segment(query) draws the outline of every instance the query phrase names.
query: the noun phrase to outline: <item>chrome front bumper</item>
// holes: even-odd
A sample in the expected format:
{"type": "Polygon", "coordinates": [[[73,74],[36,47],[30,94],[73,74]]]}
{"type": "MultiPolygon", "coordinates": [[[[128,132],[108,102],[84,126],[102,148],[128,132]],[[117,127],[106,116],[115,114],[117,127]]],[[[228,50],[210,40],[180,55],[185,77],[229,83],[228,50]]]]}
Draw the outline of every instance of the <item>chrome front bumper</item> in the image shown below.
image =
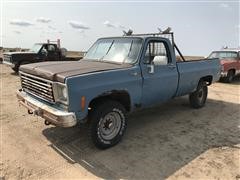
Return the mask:
{"type": "Polygon", "coordinates": [[[76,125],[77,123],[75,113],[71,112],[66,112],[59,109],[57,109],[46,104],[42,102],[35,99],[28,95],[24,92],[20,90],[18,91],[17,92],[17,97],[19,101],[19,104],[23,106],[27,109],[30,114],[33,114],[39,116],[43,118],[51,124],[52,124],[56,126],[67,127],[71,127],[76,125]]]}
{"type": "Polygon", "coordinates": [[[15,64],[5,61],[4,62],[4,58],[2,62],[2,63],[7,65],[8,67],[9,65],[12,69],[15,65],[15,64]]]}
{"type": "Polygon", "coordinates": [[[221,77],[227,77],[227,72],[221,71],[221,77]]]}

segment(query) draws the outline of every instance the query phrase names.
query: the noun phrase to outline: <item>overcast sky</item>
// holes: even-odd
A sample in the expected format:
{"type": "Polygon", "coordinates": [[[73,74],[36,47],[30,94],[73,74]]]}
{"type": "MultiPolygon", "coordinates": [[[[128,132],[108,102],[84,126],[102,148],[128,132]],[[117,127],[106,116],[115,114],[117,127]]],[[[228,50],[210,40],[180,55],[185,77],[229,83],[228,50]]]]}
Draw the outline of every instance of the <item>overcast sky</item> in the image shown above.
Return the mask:
{"type": "Polygon", "coordinates": [[[30,48],[35,42],[46,42],[47,39],[55,40],[61,38],[61,45],[65,47],[69,50],[87,50],[90,46],[97,38],[105,36],[118,36],[123,34],[121,30],[131,28],[137,33],[157,32],[157,26],[163,29],[169,26],[174,30],[176,43],[185,55],[208,55],[210,51],[219,49],[223,46],[234,47],[239,47],[239,30],[240,32],[239,12],[240,6],[239,1],[195,2],[197,1],[187,2],[179,2],[175,1],[169,2],[104,2],[61,2],[57,3],[49,2],[34,2],[34,0],[30,2],[17,2],[6,0],[2,3],[2,30],[1,37],[3,47],[21,47],[30,48]]]}

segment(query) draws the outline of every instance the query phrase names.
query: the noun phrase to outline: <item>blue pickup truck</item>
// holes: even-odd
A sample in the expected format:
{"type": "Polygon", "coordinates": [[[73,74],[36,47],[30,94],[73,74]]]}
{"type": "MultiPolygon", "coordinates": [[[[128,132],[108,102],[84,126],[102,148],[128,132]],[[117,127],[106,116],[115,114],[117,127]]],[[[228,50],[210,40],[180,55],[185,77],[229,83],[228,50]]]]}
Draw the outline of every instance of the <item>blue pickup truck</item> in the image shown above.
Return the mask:
{"type": "Polygon", "coordinates": [[[150,107],[164,102],[179,96],[189,95],[190,105],[194,108],[200,108],[204,106],[207,98],[208,90],[207,86],[218,80],[219,80],[221,67],[218,59],[210,59],[176,62],[175,48],[176,46],[170,39],[159,36],[155,36],[149,35],[135,35],[115,37],[99,38],[93,45],[82,60],[73,62],[48,62],[23,65],[20,69],[21,84],[22,88],[16,93],[20,104],[27,108],[29,114],[33,114],[44,118],[46,125],[52,124],[57,126],[68,127],[74,126],[78,123],[88,123],[91,138],[96,147],[103,149],[108,148],[118,143],[122,138],[127,126],[126,114],[136,110],[150,107]]]}

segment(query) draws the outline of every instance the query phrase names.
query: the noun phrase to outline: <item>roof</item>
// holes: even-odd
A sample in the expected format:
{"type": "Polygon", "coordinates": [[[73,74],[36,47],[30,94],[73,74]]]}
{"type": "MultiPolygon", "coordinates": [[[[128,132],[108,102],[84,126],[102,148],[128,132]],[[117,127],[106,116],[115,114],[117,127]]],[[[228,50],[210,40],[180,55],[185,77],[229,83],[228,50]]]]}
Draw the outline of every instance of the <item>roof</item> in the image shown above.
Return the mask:
{"type": "Polygon", "coordinates": [[[215,51],[213,52],[240,52],[240,48],[225,48],[227,49],[223,49],[215,51]]]}
{"type": "Polygon", "coordinates": [[[142,39],[147,37],[141,36],[110,36],[108,37],[102,37],[98,39],[108,39],[121,38],[141,38],[142,39]]]}
{"type": "Polygon", "coordinates": [[[126,34],[122,36],[118,36],[108,37],[98,38],[101,39],[107,39],[122,38],[139,38],[144,40],[148,38],[153,38],[153,37],[157,38],[168,39],[172,44],[176,44],[174,42],[174,36],[173,32],[166,32],[150,33],[146,33],[136,34],[131,32],[128,36],[128,34],[126,34]]]}
{"type": "Polygon", "coordinates": [[[147,35],[143,35],[139,36],[135,35],[137,36],[131,35],[129,35],[124,36],[116,36],[102,37],[98,39],[109,39],[124,38],[136,38],[146,40],[144,39],[155,37],[159,38],[168,39],[171,41],[172,40],[166,37],[155,36],[147,35]]]}

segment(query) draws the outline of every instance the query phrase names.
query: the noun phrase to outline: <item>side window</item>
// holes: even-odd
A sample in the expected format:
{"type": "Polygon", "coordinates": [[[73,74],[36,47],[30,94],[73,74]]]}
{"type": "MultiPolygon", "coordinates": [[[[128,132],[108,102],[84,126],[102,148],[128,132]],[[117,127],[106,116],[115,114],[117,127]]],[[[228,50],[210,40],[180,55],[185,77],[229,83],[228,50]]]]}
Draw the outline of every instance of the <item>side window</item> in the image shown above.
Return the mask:
{"type": "Polygon", "coordinates": [[[156,65],[167,65],[169,61],[165,44],[163,42],[155,41],[150,41],[148,44],[147,49],[145,55],[144,61],[148,64],[153,62],[156,65]]]}
{"type": "Polygon", "coordinates": [[[46,55],[48,52],[46,44],[45,46],[43,46],[41,50],[41,54],[42,54],[46,55]]]}
{"type": "Polygon", "coordinates": [[[55,46],[53,45],[48,45],[48,51],[50,52],[54,52],[55,50],[55,46]]]}
{"type": "Polygon", "coordinates": [[[237,59],[237,52],[231,52],[231,58],[236,59],[237,59]]]}

